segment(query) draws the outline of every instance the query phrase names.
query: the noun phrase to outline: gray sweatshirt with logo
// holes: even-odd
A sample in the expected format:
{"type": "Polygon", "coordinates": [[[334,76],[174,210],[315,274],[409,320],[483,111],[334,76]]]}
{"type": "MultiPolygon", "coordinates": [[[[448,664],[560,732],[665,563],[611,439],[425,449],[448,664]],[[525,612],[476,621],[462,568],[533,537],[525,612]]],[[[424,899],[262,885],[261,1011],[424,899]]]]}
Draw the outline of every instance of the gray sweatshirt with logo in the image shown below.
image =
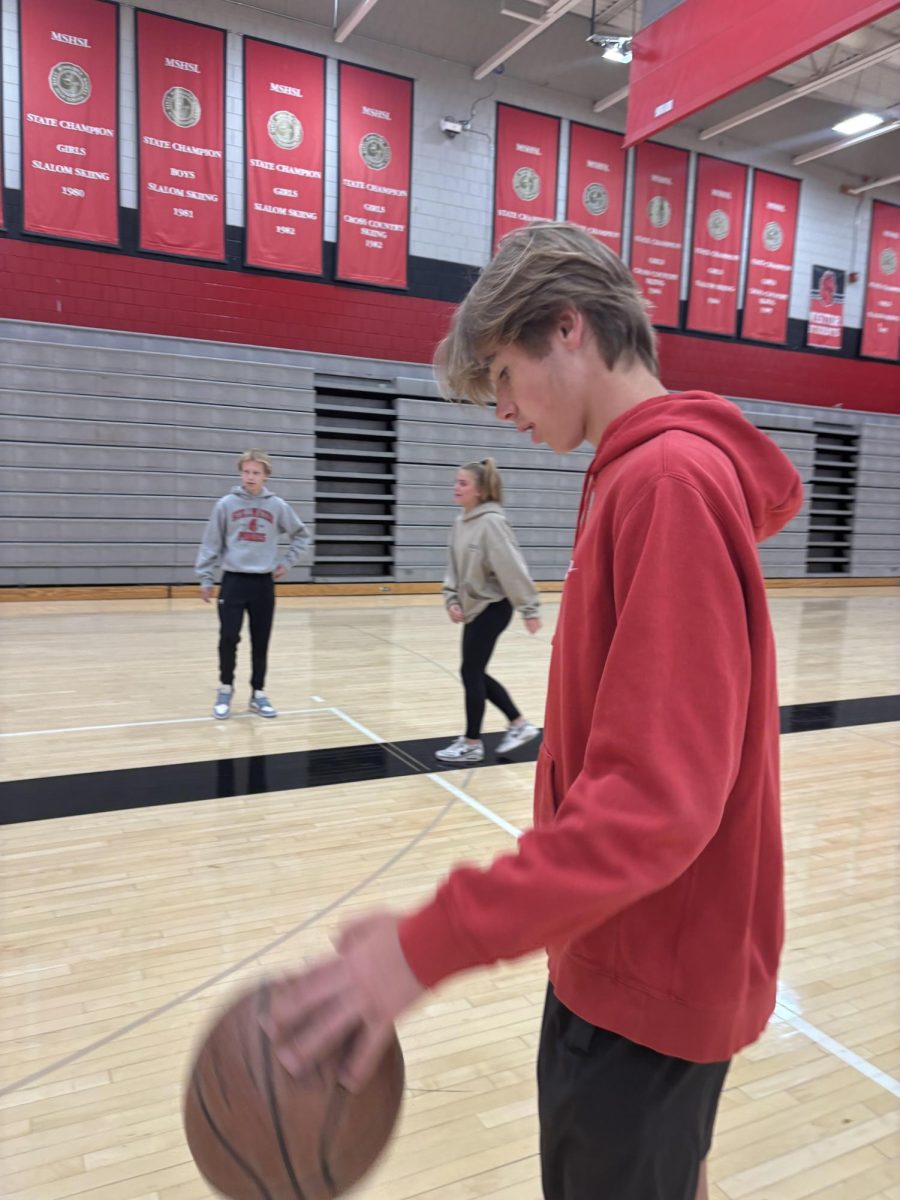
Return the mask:
{"type": "Polygon", "coordinates": [[[452,527],[449,542],[448,564],[443,586],[444,606],[460,605],[466,623],[470,622],[492,603],[507,598],[524,619],[538,616],[540,600],[517,542],[500,505],[493,502],[485,502],[459,516],[452,527]]]}
{"type": "Polygon", "coordinates": [[[238,573],[271,574],[279,564],[291,567],[313,541],[307,529],[286,502],[264,487],[256,496],[252,495],[239,484],[217,502],[207,524],[194,568],[203,586],[212,586],[217,568],[238,573]],[[283,531],[289,538],[289,545],[279,560],[278,537],[283,531]]]}

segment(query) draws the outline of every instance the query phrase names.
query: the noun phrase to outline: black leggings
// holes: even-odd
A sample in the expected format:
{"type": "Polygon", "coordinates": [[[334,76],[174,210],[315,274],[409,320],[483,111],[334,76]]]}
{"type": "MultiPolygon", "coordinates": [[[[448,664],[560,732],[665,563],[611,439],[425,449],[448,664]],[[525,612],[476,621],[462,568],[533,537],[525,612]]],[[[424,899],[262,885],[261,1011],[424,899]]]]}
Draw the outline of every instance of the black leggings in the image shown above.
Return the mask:
{"type": "Polygon", "coordinates": [[[267,656],[275,605],[274,581],[271,574],[260,574],[225,572],[221,583],[218,601],[218,611],[220,624],[219,655],[220,682],[233,686],[237,648],[245,610],[249,613],[252,665],[251,688],[263,691],[267,665],[267,656]]]}
{"type": "Polygon", "coordinates": [[[486,669],[500,634],[507,628],[512,616],[512,605],[505,599],[491,604],[463,629],[461,675],[465,690],[466,722],[466,738],[480,739],[486,699],[499,708],[511,722],[521,715],[501,684],[486,673],[486,669]]]}

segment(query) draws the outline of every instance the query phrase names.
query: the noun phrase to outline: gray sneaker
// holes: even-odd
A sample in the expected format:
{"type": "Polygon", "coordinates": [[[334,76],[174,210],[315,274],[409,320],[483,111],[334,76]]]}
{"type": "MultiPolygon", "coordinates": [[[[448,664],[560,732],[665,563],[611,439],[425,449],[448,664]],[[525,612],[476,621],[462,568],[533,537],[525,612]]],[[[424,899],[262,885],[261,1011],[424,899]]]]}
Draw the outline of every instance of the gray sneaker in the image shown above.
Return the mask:
{"type": "Polygon", "coordinates": [[[502,756],[509,753],[532,740],[539,735],[539,731],[531,722],[526,721],[517,725],[510,725],[498,746],[496,753],[502,756]]]}
{"type": "Polygon", "coordinates": [[[227,719],[230,716],[233,691],[232,687],[225,685],[221,685],[217,691],[212,713],[215,718],[221,720],[227,719]]]}
{"type": "Polygon", "coordinates": [[[278,716],[278,712],[268,699],[264,692],[260,691],[256,691],[251,694],[249,705],[249,710],[263,717],[273,718],[278,716]]]}
{"type": "Polygon", "coordinates": [[[464,736],[460,736],[446,748],[435,752],[435,757],[443,762],[454,763],[476,763],[484,760],[484,750],[483,743],[479,741],[474,745],[469,743],[464,736]]]}

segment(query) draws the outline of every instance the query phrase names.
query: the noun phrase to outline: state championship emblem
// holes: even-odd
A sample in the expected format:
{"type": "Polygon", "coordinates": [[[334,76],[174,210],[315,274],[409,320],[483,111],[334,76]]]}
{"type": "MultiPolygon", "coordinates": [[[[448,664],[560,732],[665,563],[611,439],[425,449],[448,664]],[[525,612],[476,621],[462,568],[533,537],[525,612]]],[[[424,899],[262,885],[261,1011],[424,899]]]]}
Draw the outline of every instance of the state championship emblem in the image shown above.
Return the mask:
{"type": "Polygon", "coordinates": [[[193,92],[183,86],[175,86],[168,89],[164,95],[162,104],[164,112],[168,120],[175,125],[182,128],[189,128],[195,126],[201,118],[201,105],[199,100],[193,92]]]}
{"type": "Polygon", "coordinates": [[[648,218],[652,226],[656,228],[664,228],[670,223],[672,216],[672,205],[665,196],[655,195],[650,200],[647,207],[648,218]]]}
{"type": "Polygon", "coordinates": [[[390,144],[382,134],[376,133],[369,133],[362,138],[359,148],[360,156],[367,167],[374,170],[380,170],[386,168],[390,162],[392,157],[390,144]]]}
{"type": "Polygon", "coordinates": [[[609,207],[609,193],[602,183],[594,182],[586,186],[583,193],[583,203],[586,210],[595,216],[603,215],[609,207]]]}
{"type": "Polygon", "coordinates": [[[784,233],[778,221],[770,221],[764,226],[762,238],[764,246],[767,251],[774,252],[780,250],[784,241],[784,233]]]}
{"type": "Polygon", "coordinates": [[[282,150],[293,150],[300,146],[304,136],[304,130],[301,122],[291,111],[281,110],[270,115],[267,125],[267,131],[272,142],[282,150]]]}
{"type": "Polygon", "coordinates": [[[513,188],[519,199],[528,202],[535,200],[539,196],[541,189],[541,180],[539,174],[532,168],[528,166],[522,166],[515,171],[512,182],[513,188]]]}
{"type": "Polygon", "coordinates": [[[715,209],[709,215],[707,221],[707,230],[711,238],[717,241],[725,240],[730,232],[730,221],[727,213],[720,209],[715,209]]]}
{"type": "Polygon", "coordinates": [[[91,82],[90,77],[84,69],[76,64],[65,62],[59,62],[51,70],[49,76],[49,85],[55,96],[60,100],[70,105],[83,104],[91,95],[91,82]]]}

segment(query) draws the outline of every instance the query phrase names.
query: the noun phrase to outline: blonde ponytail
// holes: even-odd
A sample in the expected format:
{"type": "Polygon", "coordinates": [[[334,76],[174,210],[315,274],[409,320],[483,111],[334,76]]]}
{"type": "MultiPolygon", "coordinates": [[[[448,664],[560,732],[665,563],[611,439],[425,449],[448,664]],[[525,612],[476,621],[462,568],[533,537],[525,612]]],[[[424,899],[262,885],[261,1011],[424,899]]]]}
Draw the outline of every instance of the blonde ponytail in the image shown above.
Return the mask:
{"type": "Polygon", "coordinates": [[[493,502],[503,504],[503,488],[501,476],[494,459],[489,457],[479,462],[472,462],[464,464],[462,468],[472,476],[478,491],[481,502],[493,502]]]}

